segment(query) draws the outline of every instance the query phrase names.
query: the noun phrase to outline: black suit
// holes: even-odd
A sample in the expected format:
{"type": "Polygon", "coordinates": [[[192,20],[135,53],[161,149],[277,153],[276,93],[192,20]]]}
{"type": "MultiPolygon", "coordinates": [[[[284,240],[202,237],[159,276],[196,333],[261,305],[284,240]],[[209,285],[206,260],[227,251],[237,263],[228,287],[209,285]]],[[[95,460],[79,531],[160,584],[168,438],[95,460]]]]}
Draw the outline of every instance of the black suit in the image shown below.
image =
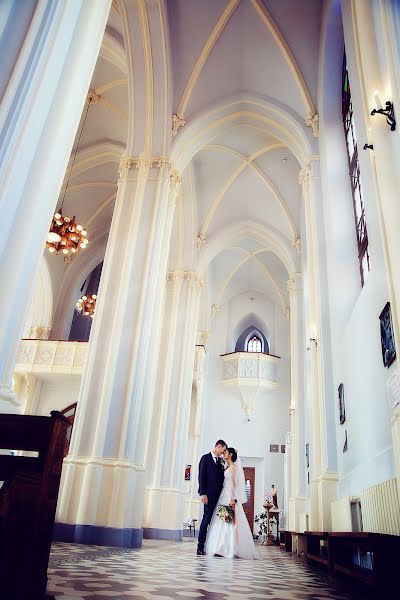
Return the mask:
{"type": "Polygon", "coordinates": [[[210,522],[219,497],[222,490],[224,478],[224,469],[221,462],[218,458],[216,463],[211,453],[202,456],[199,465],[199,486],[198,493],[201,495],[207,495],[208,503],[204,505],[204,512],[198,535],[198,545],[199,549],[203,549],[205,544],[207,533],[207,529],[210,522]]]}

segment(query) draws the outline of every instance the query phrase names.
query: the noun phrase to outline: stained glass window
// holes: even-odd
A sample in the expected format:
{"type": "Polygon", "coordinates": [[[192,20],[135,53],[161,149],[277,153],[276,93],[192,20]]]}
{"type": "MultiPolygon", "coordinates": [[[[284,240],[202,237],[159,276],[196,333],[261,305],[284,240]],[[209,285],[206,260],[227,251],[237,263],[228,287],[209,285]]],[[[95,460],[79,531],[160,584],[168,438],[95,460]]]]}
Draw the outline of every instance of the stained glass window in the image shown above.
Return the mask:
{"type": "Polygon", "coordinates": [[[261,341],[257,336],[254,336],[249,340],[247,350],[249,352],[262,352],[262,345],[261,341]]]}
{"type": "Polygon", "coordinates": [[[357,142],[354,122],[353,111],[348,71],[347,66],[346,55],[344,53],[342,79],[342,114],[346,141],[350,179],[352,192],[355,224],[357,239],[358,255],[361,281],[362,287],[370,270],[370,261],[368,245],[368,237],[361,183],[357,142]]]}

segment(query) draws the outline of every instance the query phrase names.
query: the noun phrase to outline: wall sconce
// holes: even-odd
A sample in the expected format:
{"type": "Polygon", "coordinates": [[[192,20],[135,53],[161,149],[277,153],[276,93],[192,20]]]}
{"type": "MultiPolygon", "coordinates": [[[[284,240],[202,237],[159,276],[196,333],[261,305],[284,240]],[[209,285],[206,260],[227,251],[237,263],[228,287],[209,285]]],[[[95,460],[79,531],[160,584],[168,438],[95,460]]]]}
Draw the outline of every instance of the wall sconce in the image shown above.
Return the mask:
{"type": "Polygon", "coordinates": [[[369,144],[365,143],[363,147],[364,151],[365,150],[367,149],[374,150],[374,146],[371,144],[369,144]]]}
{"type": "Polygon", "coordinates": [[[393,104],[391,101],[387,101],[385,106],[386,106],[384,110],[383,108],[373,109],[371,112],[372,117],[376,114],[381,114],[385,116],[387,124],[390,126],[391,131],[394,131],[396,128],[396,121],[394,115],[394,109],[393,104]]]}

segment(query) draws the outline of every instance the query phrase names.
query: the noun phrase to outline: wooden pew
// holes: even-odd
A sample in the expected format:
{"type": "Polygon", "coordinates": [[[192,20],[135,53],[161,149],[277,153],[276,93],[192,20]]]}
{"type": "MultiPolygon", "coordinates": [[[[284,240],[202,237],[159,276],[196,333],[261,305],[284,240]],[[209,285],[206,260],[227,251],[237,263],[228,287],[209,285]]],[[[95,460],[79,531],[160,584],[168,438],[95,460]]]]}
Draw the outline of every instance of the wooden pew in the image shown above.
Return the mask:
{"type": "Polygon", "coordinates": [[[1,597],[8,600],[42,600],[46,599],[47,572],[60,480],[65,443],[69,421],[61,413],[53,411],[50,417],[24,415],[0,414],[0,450],[5,451],[10,450],[36,453],[36,456],[14,456],[9,453],[0,455],[0,481],[4,481],[0,494],[0,583],[1,597]]]}
{"type": "Polygon", "coordinates": [[[398,581],[398,559],[400,552],[400,536],[365,532],[333,532],[329,534],[330,578],[338,589],[350,593],[353,598],[361,600],[397,597],[398,581]]]}

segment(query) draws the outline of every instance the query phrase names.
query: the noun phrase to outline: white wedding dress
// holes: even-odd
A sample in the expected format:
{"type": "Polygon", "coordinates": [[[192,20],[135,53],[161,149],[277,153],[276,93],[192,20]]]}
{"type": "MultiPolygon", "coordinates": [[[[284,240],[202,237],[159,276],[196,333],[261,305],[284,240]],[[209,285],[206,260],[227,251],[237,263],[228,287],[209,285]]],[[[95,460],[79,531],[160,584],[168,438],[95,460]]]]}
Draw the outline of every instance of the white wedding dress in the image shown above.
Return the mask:
{"type": "Polygon", "coordinates": [[[240,500],[243,500],[238,493],[237,485],[238,481],[236,465],[232,465],[224,471],[224,484],[215,510],[209,527],[205,547],[205,553],[212,556],[216,554],[229,558],[254,559],[260,559],[260,556],[255,547],[253,537],[245,514],[240,500]],[[235,498],[239,499],[235,505],[235,523],[227,523],[220,518],[217,513],[218,506],[223,505],[228,505],[235,498]]]}

